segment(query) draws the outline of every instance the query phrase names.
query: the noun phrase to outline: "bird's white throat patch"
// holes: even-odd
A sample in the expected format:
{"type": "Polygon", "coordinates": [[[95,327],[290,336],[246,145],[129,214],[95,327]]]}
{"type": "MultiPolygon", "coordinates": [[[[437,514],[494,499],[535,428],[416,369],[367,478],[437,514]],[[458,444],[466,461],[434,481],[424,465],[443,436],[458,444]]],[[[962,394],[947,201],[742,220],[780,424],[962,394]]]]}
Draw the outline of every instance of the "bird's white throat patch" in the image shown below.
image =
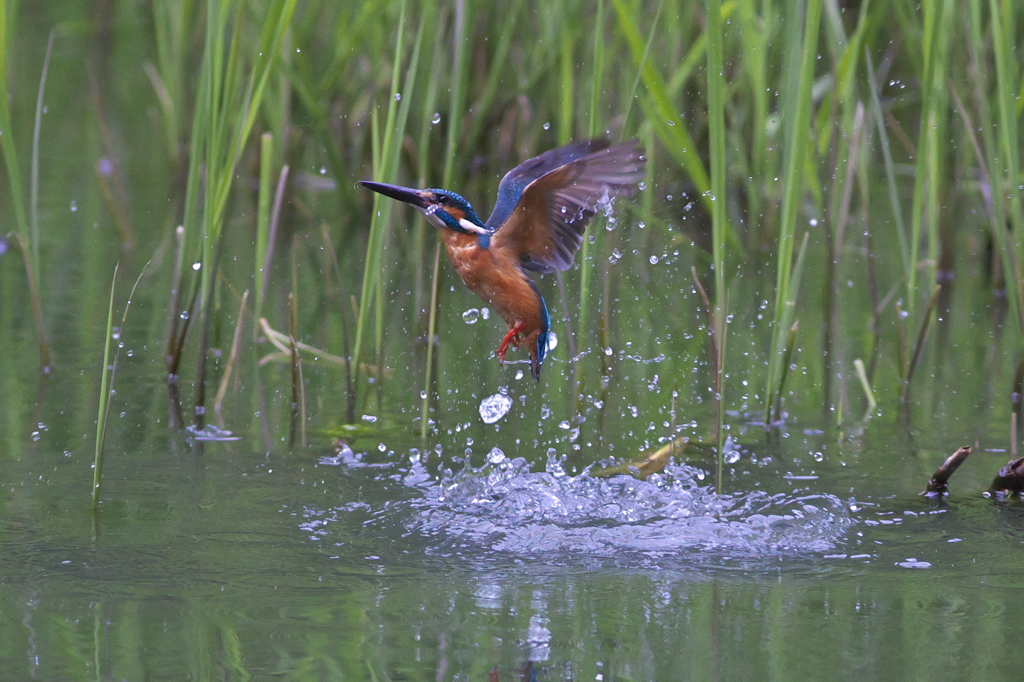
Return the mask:
{"type": "Polygon", "coordinates": [[[478,234],[486,234],[488,231],[484,228],[479,226],[464,218],[459,221],[460,226],[467,231],[472,232],[478,234]]]}

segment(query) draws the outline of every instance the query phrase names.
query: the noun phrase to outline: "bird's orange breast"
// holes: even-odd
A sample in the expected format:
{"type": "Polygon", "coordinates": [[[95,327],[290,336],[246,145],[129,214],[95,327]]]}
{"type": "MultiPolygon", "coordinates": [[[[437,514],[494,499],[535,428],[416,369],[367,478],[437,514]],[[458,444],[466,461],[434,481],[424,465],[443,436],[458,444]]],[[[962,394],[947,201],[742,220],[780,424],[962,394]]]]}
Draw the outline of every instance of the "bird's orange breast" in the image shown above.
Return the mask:
{"type": "Polygon", "coordinates": [[[539,297],[531,282],[513,256],[496,249],[484,249],[480,247],[477,236],[464,234],[450,230],[443,230],[442,233],[447,252],[454,267],[467,287],[481,298],[493,306],[498,313],[510,326],[519,323],[524,323],[526,332],[542,328],[542,309],[539,297]]]}

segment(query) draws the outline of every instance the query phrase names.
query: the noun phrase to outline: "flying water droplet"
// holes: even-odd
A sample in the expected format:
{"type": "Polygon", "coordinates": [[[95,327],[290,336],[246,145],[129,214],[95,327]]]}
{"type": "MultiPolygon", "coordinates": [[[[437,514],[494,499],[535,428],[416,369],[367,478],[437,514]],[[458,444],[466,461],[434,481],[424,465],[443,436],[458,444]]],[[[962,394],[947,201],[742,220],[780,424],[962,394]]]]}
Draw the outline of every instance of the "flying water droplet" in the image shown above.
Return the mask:
{"type": "Polygon", "coordinates": [[[553,332],[549,332],[547,342],[546,350],[546,354],[550,354],[558,345],[558,341],[557,334],[553,332]]]}
{"type": "Polygon", "coordinates": [[[466,324],[475,324],[478,320],[480,316],[480,311],[475,308],[470,308],[463,313],[462,316],[463,319],[466,324]]]}
{"type": "Polygon", "coordinates": [[[435,125],[440,123],[441,119],[441,117],[440,113],[434,113],[432,118],[431,119],[431,123],[435,125]]]}
{"type": "Polygon", "coordinates": [[[551,126],[551,123],[549,122],[545,122],[542,127],[543,127],[544,130],[549,130],[551,126]]]}
{"type": "Polygon", "coordinates": [[[396,102],[401,101],[402,95],[401,97],[401,93],[395,93],[394,98],[394,99],[396,102]]]}
{"type": "Polygon", "coordinates": [[[724,461],[729,464],[735,464],[740,460],[741,456],[740,450],[732,439],[727,439],[723,447],[724,455],[724,461]]]}
{"type": "Polygon", "coordinates": [[[481,401],[479,409],[480,415],[485,424],[491,424],[496,422],[504,417],[509,411],[513,402],[511,398],[503,394],[499,393],[486,397],[481,401]]]}

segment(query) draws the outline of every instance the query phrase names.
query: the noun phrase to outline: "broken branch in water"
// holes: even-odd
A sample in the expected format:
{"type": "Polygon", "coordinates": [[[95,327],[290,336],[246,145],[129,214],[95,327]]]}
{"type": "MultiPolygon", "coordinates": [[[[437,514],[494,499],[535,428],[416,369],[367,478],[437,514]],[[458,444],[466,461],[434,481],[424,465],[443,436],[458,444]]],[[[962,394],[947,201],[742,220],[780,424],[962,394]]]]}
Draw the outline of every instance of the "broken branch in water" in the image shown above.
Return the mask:
{"type": "Polygon", "coordinates": [[[958,449],[950,456],[945,461],[935,472],[930,480],[929,480],[925,490],[919,494],[930,497],[940,497],[945,495],[948,491],[948,481],[951,476],[972,452],[971,446],[963,446],[958,449]]]}
{"type": "Polygon", "coordinates": [[[662,471],[671,457],[677,454],[682,454],[689,442],[689,438],[685,436],[680,436],[660,448],[655,452],[641,459],[599,469],[590,473],[592,477],[605,478],[617,475],[627,474],[641,479],[645,479],[652,474],[662,471]]]}
{"type": "Polygon", "coordinates": [[[1012,460],[999,470],[990,487],[992,492],[1006,494],[1024,492],[1024,457],[1012,460]]]}

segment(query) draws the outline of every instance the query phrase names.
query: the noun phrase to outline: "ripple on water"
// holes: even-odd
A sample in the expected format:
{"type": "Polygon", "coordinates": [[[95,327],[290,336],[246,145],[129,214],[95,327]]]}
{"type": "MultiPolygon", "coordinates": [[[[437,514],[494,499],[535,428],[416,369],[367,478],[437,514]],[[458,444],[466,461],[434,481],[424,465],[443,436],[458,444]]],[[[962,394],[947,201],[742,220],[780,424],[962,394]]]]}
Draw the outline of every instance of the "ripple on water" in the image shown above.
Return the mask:
{"type": "MultiPolygon", "coordinates": [[[[508,459],[495,450],[485,466],[436,477],[429,476],[417,461],[404,477],[406,485],[418,493],[410,499],[389,502],[364,519],[363,527],[422,537],[437,551],[473,554],[477,550],[561,562],[572,556],[650,559],[677,556],[692,559],[767,559],[832,552],[843,539],[852,522],[846,504],[829,494],[748,492],[720,495],[703,482],[700,470],[683,465],[670,465],[664,472],[642,481],[625,475],[606,479],[567,474],[556,460],[549,461],[545,471],[533,471],[525,458],[508,459]]],[[[336,509],[324,515],[313,513],[307,522],[337,521],[336,509]]]]}

